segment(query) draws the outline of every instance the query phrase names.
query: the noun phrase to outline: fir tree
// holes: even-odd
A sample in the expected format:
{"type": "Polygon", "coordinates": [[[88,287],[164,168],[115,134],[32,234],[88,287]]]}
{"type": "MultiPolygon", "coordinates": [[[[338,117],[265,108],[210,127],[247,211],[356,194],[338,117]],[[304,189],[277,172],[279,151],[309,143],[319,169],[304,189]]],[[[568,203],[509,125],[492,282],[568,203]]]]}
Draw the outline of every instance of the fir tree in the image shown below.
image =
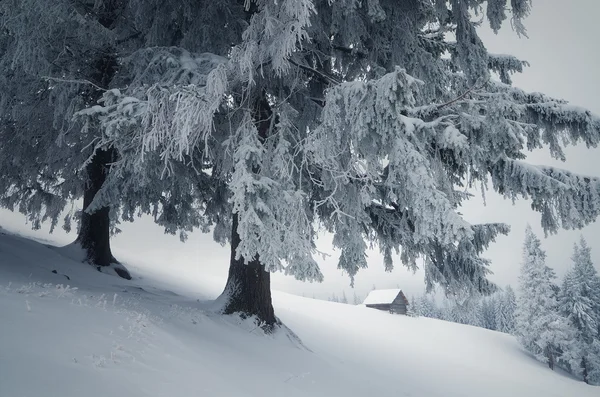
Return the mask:
{"type": "Polygon", "coordinates": [[[354,291],[353,296],[353,304],[356,305],[360,305],[362,303],[362,299],[356,294],[356,291],[354,291]]]}
{"type": "Polygon", "coordinates": [[[342,297],[340,298],[340,302],[344,304],[348,304],[348,300],[345,293],[345,289],[342,293],[342,297]]]}
{"type": "Polygon", "coordinates": [[[600,323],[600,279],[591,259],[591,250],[582,236],[579,245],[575,244],[572,258],[573,268],[565,275],[559,298],[560,311],[569,321],[576,330],[575,344],[576,352],[580,354],[580,363],[583,380],[587,383],[599,384],[600,380],[598,376],[600,372],[600,339],[598,333],[598,327],[600,323]]]}
{"type": "Polygon", "coordinates": [[[440,312],[440,319],[444,320],[445,321],[453,322],[453,320],[451,310],[450,300],[445,298],[442,302],[439,312],[440,312]]]}
{"type": "MultiPolygon", "coordinates": [[[[122,4],[97,2],[98,8],[82,2],[79,7],[68,1],[56,1],[49,8],[47,3],[38,1],[13,1],[0,3],[0,23],[3,27],[0,37],[3,49],[0,53],[0,84],[3,88],[0,94],[0,167],[3,171],[0,177],[0,204],[12,210],[17,209],[28,216],[33,228],[39,228],[42,222],[49,220],[53,230],[63,209],[74,199],[83,198],[83,210],[77,217],[80,224],[77,241],[86,251],[88,262],[100,267],[106,267],[116,262],[109,245],[110,222],[109,218],[110,206],[100,206],[92,211],[92,201],[103,184],[110,165],[116,159],[114,150],[107,148],[94,151],[93,143],[98,137],[97,131],[81,131],[77,133],[69,121],[76,110],[95,104],[106,90],[117,71],[118,63],[110,36],[116,22],[122,11],[122,4]]],[[[122,277],[131,278],[124,267],[116,267],[122,277]]],[[[70,223],[73,213],[69,213],[65,221],[65,229],[70,231],[70,223]]]]}
{"type": "Polygon", "coordinates": [[[456,323],[481,327],[484,326],[483,320],[484,316],[482,308],[482,303],[477,295],[460,298],[456,297],[448,301],[449,304],[447,317],[448,321],[456,322],[456,323]]]}
{"type": "Polygon", "coordinates": [[[407,315],[411,316],[412,317],[417,317],[420,315],[416,300],[413,294],[411,297],[411,299],[407,309],[407,315]]]}
{"type": "Polygon", "coordinates": [[[420,297],[417,304],[419,308],[418,314],[423,317],[436,318],[440,318],[440,314],[435,302],[435,301],[426,294],[425,294],[420,297]]]}
{"type": "MultiPolygon", "coordinates": [[[[121,62],[97,103],[76,103],[82,86],[56,82],[51,93],[60,92],[69,111],[52,114],[61,125],[76,115],[92,157],[107,150],[118,156],[93,201],[93,208],[119,208],[122,201],[134,197],[126,208],[164,208],[162,203],[173,197],[174,227],[192,227],[195,219],[206,230],[213,224],[220,240],[231,242],[230,272],[222,295],[223,313],[242,312],[271,329],[277,322],[271,301],[270,272],[282,271],[301,280],[319,281],[323,278],[315,258],[316,224],[333,235],[333,245],[341,251],[337,266],[353,278],[366,265],[366,251],[370,244],[381,249],[386,270],[393,269],[393,253],[400,253],[400,263],[414,270],[423,258],[428,291],[437,283],[448,293],[492,293],[496,287],[488,280],[489,262],[480,255],[497,236],[509,232],[506,224],[471,225],[463,219],[458,208],[469,198],[463,188],[489,187],[509,198],[531,198],[533,209],[542,213],[542,225],[547,232],[586,226],[598,216],[600,181],[550,167],[533,166],[523,162],[526,151],[546,144],[555,157],[564,158],[562,147],[566,141],[594,146],[600,141],[600,119],[589,112],[541,94],[528,93],[511,86],[510,74],[522,71],[525,63],[513,57],[489,55],[478,35],[472,13],[482,7],[478,1],[353,1],[268,0],[215,2],[188,0],[176,3],[155,1],[59,0],[69,13],[45,15],[45,0],[17,0],[0,3],[0,18],[9,46],[4,65],[34,49],[20,64],[36,65],[37,56],[48,65],[45,44],[57,25],[65,31],[54,40],[62,50],[70,27],[114,3],[127,5],[105,36],[121,62]],[[158,181],[158,175],[170,180],[195,203],[190,209],[168,183],[158,181]],[[186,218],[195,208],[199,216],[186,218]]],[[[511,2],[512,25],[521,33],[530,2],[515,0],[511,2]]],[[[496,30],[507,17],[500,1],[494,1],[486,18],[496,30]]],[[[104,42],[88,36],[88,27],[77,32],[77,49],[104,42]]],[[[79,64],[52,71],[51,75],[72,81],[79,64]]],[[[29,75],[39,84],[43,72],[36,70],[29,75]]],[[[103,55],[104,47],[88,51],[103,55]]],[[[85,52],[78,59],[94,59],[85,52]]],[[[23,101],[33,107],[36,98],[23,101]]]]}
{"type": "MultiPolygon", "coordinates": [[[[510,86],[510,73],[522,70],[523,63],[513,58],[489,55],[478,37],[469,11],[476,3],[458,1],[446,4],[379,2],[371,7],[360,3],[261,0],[247,4],[248,23],[243,35],[232,39],[233,48],[215,54],[224,58],[193,85],[168,85],[169,77],[157,76],[155,84],[131,84],[107,95],[111,101],[95,111],[107,131],[99,144],[128,150],[139,169],[147,152],[157,151],[167,167],[196,145],[203,146],[217,178],[227,182],[232,223],[232,253],[230,277],[223,295],[226,313],[238,311],[257,316],[272,325],[275,321],[270,300],[268,272],[281,270],[302,280],[320,280],[322,276],[314,259],[315,217],[334,235],[333,242],[340,251],[338,266],[352,277],[366,265],[365,252],[369,242],[380,247],[388,270],[393,267],[392,252],[401,252],[401,263],[415,270],[418,258],[424,256],[428,289],[438,282],[450,293],[462,290],[490,293],[496,287],[487,280],[489,262],[479,256],[497,234],[509,232],[506,224],[468,225],[456,209],[466,197],[455,185],[480,183],[486,185],[490,176],[493,188],[508,197],[529,196],[543,215],[543,226],[552,233],[561,225],[580,228],[596,217],[600,207],[593,197],[597,182],[551,168],[530,166],[522,162],[524,151],[548,142],[554,155],[562,156],[560,134],[594,145],[599,139],[597,117],[540,94],[529,94],[510,86]],[[115,134],[114,125],[126,125],[128,134],[115,134]],[[490,80],[490,71],[499,72],[502,82],[490,80]],[[447,40],[447,33],[456,29],[456,41],[447,40]]],[[[521,1],[513,3],[513,23],[518,29],[527,9],[521,1]]],[[[156,65],[174,65],[177,72],[177,57],[152,58],[156,65]]],[[[496,25],[501,23],[501,12],[488,16],[496,25]]],[[[196,58],[195,70],[202,75],[202,56],[196,58]]]]}
{"type": "Polygon", "coordinates": [[[498,331],[510,334],[514,332],[515,322],[516,296],[511,286],[509,284],[498,298],[495,313],[496,323],[498,331]]]}
{"type": "MultiPolygon", "coordinates": [[[[117,261],[110,250],[109,235],[118,232],[119,221],[131,221],[139,214],[149,214],[169,233],[178,233],[184,241],[188,232],[196,228],[206,231],[217,219],[216,238],[223,243],[223,231],[232,221],[215,210],[224,206],[216,202],[223,197],[219,184],[213,184],[200,147],[189,151],[178,162],[172,161],[168,173],[163,168],[164,163],[157,153],[146,153],[143,168],[129,168],[133,141],[127,148],[101,144],[97,145],[106,131],[99,122],[86,119],[79,112],[96,105],[98,101],[108,105],[116,93],[112,88],[130,84],[154,84],[158,75],[171,79],[172,85],[194,83],[198,74],[189,69],[187,75],[174,67],[163,69],[157,60],[175,46],[182,60],[192,51],[196,53],[224,51],[241,31],[237,22],[244,20],[243,7],[233,2],[203,7],[200,2],[184,0],[175,5],[169,2],[129,0],[57,0],[50,3],[40,0],[0,1],[0,87],[0,169],[0,205],[24,213],[35,229],[48,220],[53,230],[65,208],[69,210],[64,220],[64,230],[71,231],[73,219],[79,223],[77,242],[87,251],[87,261],[103,268],[117,261]],[[209,24],[230,24],[228,30],[203,29],[209,24]],[[82,212],[77,209],[78,199],[83,199],[82,212]],[[174,173],[178,178],[164,178],[174,173]]],[[[113,125],[114,129],[123,133],[125,125],[113,125]]],[[[130,276],[123,267],[117,267],[125,278],[130,276]]]]}
{"type": "Polygon", "coordinates": [[[559,360],[565,361],[576,370],[579,364],[576,360],[573,343],[574,331],[565,318],[558,313],[558,305],[555,287],[552,280],[555,278],[554,271],[545,265],[546,254],[541,248],[540,241],[528,225],[526,230],[523,248],[523,259],[519,281],[519,290],[520,294],[517,300],[516,325],[515,333],[522,346],[533,354],[535,358],[547,364],[552,370],[559,360]]]}
{"type": "Polygon", "coordinates": [[[496,320],[496,312],[498,304],[497,293],[495,295],[482,299],[479,306],[480,307],[479,326],[488,329],[493,330],[497,330],[498,326],[496,320]]]}

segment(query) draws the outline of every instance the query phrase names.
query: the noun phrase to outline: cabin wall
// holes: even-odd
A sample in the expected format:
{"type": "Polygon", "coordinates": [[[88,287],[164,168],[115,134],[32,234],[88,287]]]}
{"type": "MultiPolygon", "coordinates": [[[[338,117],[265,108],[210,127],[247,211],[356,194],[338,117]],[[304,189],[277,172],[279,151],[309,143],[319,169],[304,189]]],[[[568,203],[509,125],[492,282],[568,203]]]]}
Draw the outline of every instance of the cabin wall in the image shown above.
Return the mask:
{"type": "Polygon", "coordinates": [[[398,295],[390,305],[390,311],[394,312],[394,313],[406,315],[407,314],[408,302],[402,291],[398,294],[398,295]]]}
{"type": "Polygon", "coordinates": [[[407,306],[404,304],[367,304],[366,307],[373,308],[378,310],[387,311],[398,314],[403,314],[404,316],[407,312],[407,306]]]}
{"type": "Polygon", "coordinates": [[[394,313],[406,315],[407,313],[407,305],[403,304],[391,304],[389,310],[394,313]]]}
{"type": "Polygon", "coordinates": [[[377,310],[390,311],[390,304],[367,304],[366,307],[377,309],[377,310]]]}

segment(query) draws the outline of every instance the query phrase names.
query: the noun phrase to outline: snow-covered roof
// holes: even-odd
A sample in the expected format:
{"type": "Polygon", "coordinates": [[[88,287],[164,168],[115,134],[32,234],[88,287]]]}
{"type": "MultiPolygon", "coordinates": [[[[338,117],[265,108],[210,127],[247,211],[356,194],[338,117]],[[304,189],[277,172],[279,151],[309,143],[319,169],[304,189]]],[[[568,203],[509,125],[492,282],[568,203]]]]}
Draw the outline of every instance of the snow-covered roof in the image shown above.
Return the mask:
{"type": "Polygon", "coordinates": [[[365,299],[363,303],[364,305],[371,304],[388,304],[392,302],[398,295],[402,291],[399,289],[383,289],[381,290],[372,290],[365,299]]]}

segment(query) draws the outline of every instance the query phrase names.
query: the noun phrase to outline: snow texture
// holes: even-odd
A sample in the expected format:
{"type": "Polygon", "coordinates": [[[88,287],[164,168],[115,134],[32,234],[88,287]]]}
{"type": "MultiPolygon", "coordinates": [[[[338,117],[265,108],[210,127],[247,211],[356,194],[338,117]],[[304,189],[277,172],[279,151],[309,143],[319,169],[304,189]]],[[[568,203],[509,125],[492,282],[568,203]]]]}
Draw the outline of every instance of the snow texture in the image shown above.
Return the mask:
{"type": "Polygon", "coordinates": [[[598,390],[559,371],[553,372],[521,350],[515,339],[510,335],[433,319],[391,315],[363,307],[320,301],[274,291],[274,306],[281,319],[291,330],[265,335],[249,320],[214,314],[211,302],[221,291],[224,280],[212,280],[198,273],[173,275],[166,263],[157,263],[142,253],[135,253],[140,262],[127,264],[135,279],[128,281],[97,272],[90,267],[62,256],[60,252],[47,246],[0,231],[0,396],[93,397],[117,396],[140,397],[175,397],[191,395],[269,397],[393,396],[464,397],[598,396],[598,390]]]}

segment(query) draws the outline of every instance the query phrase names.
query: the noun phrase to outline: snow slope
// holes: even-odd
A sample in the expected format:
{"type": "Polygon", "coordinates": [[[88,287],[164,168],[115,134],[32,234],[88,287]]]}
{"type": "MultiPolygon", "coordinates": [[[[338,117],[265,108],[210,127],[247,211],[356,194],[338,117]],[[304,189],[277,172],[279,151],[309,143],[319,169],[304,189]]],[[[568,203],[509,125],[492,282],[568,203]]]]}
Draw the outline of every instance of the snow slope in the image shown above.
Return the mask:
{"type": "Polygon", "coordinates": [[[0,230],[0,397],[191,396],[325,396],[363,397],[369,395],[388,396],[528,396],[599,396],[600,388],[589,386],[566,375],[551,371],[522,352],[511,336],[478,328],[429,319],[392,315],[363,307],[315,300],[274,292],[275,312],[294,333],[282,331],[272,336],[263,334],[249,321],[244,321],[235,316],[219,316],[214,313],[212,301],[221,290],[224,280],[203,279],[200,272],[196,275],[169,276],[169,264],[128,263],[135,280],[126,281],[94,270],[65,256],[64,252],[0,230]]]}

